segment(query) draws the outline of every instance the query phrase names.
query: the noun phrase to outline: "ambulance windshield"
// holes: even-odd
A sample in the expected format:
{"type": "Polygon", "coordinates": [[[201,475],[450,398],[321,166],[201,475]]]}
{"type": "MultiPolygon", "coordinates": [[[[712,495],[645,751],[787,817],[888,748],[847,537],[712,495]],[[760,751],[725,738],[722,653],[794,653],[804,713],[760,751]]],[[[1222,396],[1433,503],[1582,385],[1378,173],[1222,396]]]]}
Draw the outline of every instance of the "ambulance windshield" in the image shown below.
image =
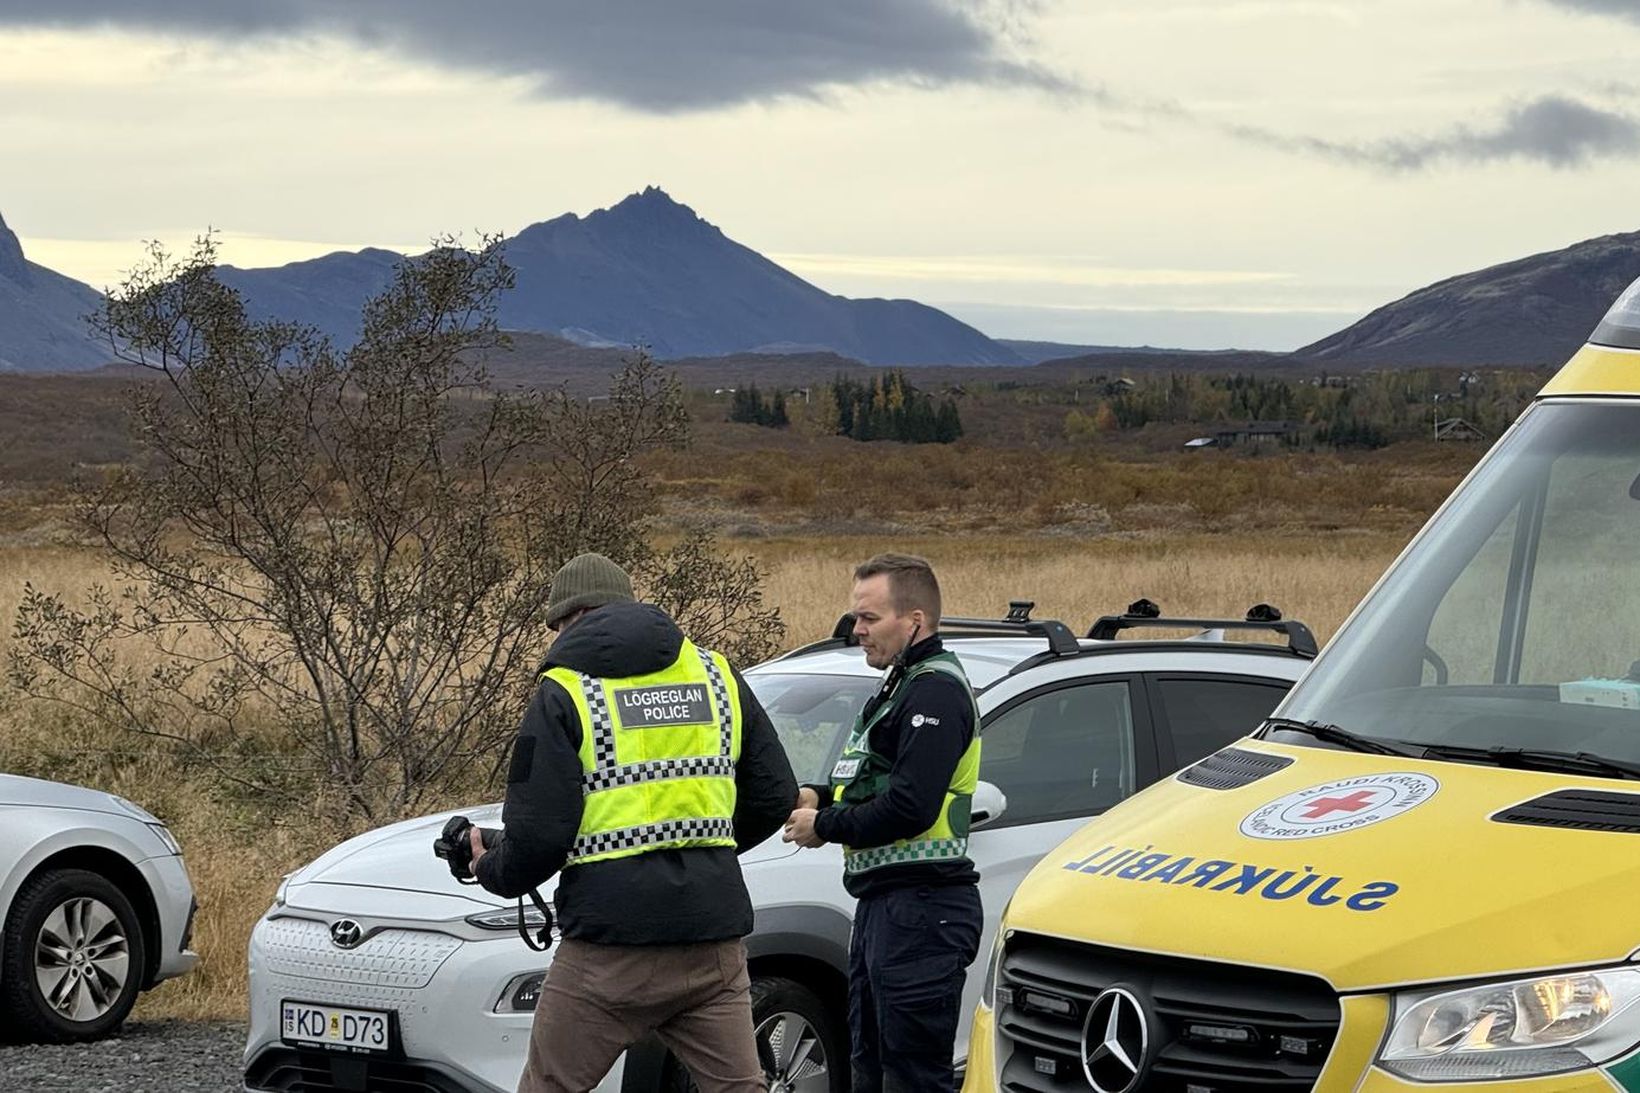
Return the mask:
{"type": "Polygon", "coordinates": [[[1623,348],[1640,349],[1640,280],[1636,280],[1619,298],[1606,315],[1589,340],[1595,344],[1623,348]]]}
{"type": "MultiPolygon", "coordinates": [[[[1520,749],[1589,754],[1579,762],[1600,775],[1598,759],[1640,765],[1640,403],[1571,401],[1540,403],[1528,413],[1382,583],[1276,714],[1285,718],[1331,724],[1376,740],[1407,743],[1414,755],[1426,747],[1449,748],[1454,758],[1467,749],[1520,749]]],[[[1521,755],[1467,757],[1527,765],[1521,755]]]]}

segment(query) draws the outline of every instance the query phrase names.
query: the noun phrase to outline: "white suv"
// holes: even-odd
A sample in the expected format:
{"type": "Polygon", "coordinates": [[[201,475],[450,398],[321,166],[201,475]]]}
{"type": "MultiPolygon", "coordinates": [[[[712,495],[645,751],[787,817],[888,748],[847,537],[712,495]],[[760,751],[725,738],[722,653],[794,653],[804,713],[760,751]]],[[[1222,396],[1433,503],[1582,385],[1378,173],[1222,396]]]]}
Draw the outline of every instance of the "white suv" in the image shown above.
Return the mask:
{"type": "MultiPolygon", "coordinates": [[[[535,953],[520,943],[515,906],[453,880],[430,846],[449,813],[380,828],[342,844],[286,878],[249,945],[251,1024],[245,1058],[245,1088],[258,1091],[401,1089],[443,1093],[512,1091],[521,1071],[548,954],[535,953]]],[[[1006,620],[945,619],[940,634],[960,658],[978,694],[985,743],[969,848],[980,874],[988,937],[1023,874],[1082,823],[1156,780],[1240,737],[1264,720],[1316,652],[1309,629],[1260,604],[1245,620],[1166,619],[1146,600],[1124,615],[1101,618],[1082,639],[1060,622],[1029,619],[1030,603],[1014,603],[1006,620]],[[1195,634],[1179,640],[1123,641],[1119,634],[1137,627],[1169,627],[1195,634]],[[1225,641],[1228,628],[1279,634],[1284,644],[1225,641]]],[[[845,969],[853,901],[843,890],[839,849],[799,852],[776,836],[740,858],[756,912],[756,930],[747,939],[760,1048],[773,1090],[837,1093],[848,1088],[845,969]]],[[[801,783],[825,781],[858,710],[880,681],[850,637],[853,619],[846,615],[832,637],[752,668],[744,676],[773,720],[801,783]]],[[[629,1050],[598,1089],[651,1091],[689,1088],[687,1076],[657,1044],[629,1050]]],[[[969,973],[957,1053],[963,1057],[980,976],[969,973]]],[[[498,825],[499,805],[464,811],[479,825],[498,825]]]]}
{"type": "Polygon", "coordinates": [[[0,951],[0,1013],[10,1034],[24,1039],[61,1042],[93,1039],[113,1031],[127,1016],[139,991],[192,969],[198,957],[188,949],[196,902],[177,842],[157,818],[123,798],[82,787],[0,773],[0,921],[3,925],[3,947],[0,951]]]}

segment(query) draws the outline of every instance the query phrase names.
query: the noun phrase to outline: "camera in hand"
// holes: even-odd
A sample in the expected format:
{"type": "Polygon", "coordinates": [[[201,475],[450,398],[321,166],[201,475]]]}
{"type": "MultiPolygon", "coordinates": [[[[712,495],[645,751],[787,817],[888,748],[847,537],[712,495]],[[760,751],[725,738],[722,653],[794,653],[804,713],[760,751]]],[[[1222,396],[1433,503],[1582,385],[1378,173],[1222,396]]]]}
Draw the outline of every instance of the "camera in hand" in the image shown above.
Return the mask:
{"type": "MultiPolygon", "coordinates": [[[[447,821],[440,835],[433,843],[434,855],[446,861],[453,877],[462,884],[476,884],[472,869],[472,848],[470,834],[475,827],[467,817],[456,815],[447,821]]],[[[528,894],[541,915],[533,937],[526,922],[521,896],[518,905],[518,932],[528,946],[535,951],[544,952],[551,946],[554,921],[552,909],[537,890],[532,888],[528,894]]],[[[482,844],[488,851],[499,832],[493,829],[478,828],[482,844]]]]}
{"type": "MultiPolygon", "coordinates": [[[[474,883],[472,872],[472,851],[470,833],[474,826],[467,817],[458,815],[450,818],[433,844],[433,851],[436,856],[446,861],[453,877],[464,883],[474,883]]],[[[486,848],[490,848],[495,830],[479,828],[482,843],[486,848]]]]}

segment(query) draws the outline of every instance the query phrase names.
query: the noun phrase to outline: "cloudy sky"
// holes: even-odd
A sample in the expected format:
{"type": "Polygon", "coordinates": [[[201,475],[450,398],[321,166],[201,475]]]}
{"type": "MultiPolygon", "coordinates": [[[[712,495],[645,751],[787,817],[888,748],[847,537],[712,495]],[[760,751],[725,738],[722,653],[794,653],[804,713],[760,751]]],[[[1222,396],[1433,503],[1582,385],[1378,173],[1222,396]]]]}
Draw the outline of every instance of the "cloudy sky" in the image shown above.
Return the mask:
{"type": "Polygon", "coordinates": [[[1607,233],[1640,229],[1640,0],[599,0],[510,0],[453,5],[445,0],[0,0],[0,211],[34,260],[103,287],[138,260],[142,239],[182,243],[207,226],[221,233],[225,258],[240,265],[274,264],[363,244],[415,250],[438,232],[512,231],[567,211],[585,214],[651,183],[823,288],[846,295],[912,297],[941,306],[996,336],[1114,344],[1296,348],[1431,280],[1607,233]]]}

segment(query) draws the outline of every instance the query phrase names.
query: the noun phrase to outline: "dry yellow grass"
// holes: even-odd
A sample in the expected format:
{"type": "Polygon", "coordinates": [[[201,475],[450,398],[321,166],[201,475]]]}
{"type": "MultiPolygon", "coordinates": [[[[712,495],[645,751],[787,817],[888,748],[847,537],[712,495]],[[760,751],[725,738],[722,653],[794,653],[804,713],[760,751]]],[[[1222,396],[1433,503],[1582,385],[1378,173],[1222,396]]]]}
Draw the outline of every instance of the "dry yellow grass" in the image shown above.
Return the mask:
{"type": "MultiPolygon", "coordinates": [[[[1374,533],[1310,537],[1247,535],[1078,539],[1063,537],[993,537],[762,539],[730,542],[730,550],[754,555],[767,569],[766,595],[787,620],[793,644],[826,635],[846,607],[851,566],[874,552],[890,549],[922,553],[933,560],[942,576],[948,613],[997,617],[1011,598],[1035,599],[1037,617],[1061,617],[1080,632],[1098,615],[1117,611],[1144,595],[1176,614],[1238,616],[1255,602],[1270,602],[1311,625],[1321,639],[1331,633],[1400,547],[1404,534],[1374,533]]],[[[28,702],[0,690],[0,769],[81,782],[120,793],[145,804],[172,824],[187,850],[187,862],[202,904],[194,942],[203,959],[197,972],[145,996],[138,1013],[147,1017],[238,1018],[244,1013],[245,949],[250,930],[270,899],[278,878],[316,850],[299,802],[274,826],[181,772],[174,760],[137,740],[98,730],[57,707],[28,702]]],[[[47,590],[74,590],[108,574],[93,555],[56,547],[30,545],[0,550],[0,617],[11,619],[25,580],[47,590]]],[[[342,832],[319,832],[320,844],[342,832]]]]}
{"type": "Polygon", "coordinates": [[[1323,640],[1332,633],[1406,541],[1399,534],[1311,537],[1236,535],[1078,541],[1052,538],[850,538],[774,540],[730,545],[753,555],[768,569],[767,595],[787,619],[794,641],[824,636],[847,607],[850,571],[855,564],[881,550],[909,551],[929,557],[940,574],[946,614],[1000,618],[1011,598],[1036,601],[1035,618],[1060,618],[1081,632],[1099,615],[1118,612],[1143,595],[1176,616],[1240,617],[1253,603],[1268,602],[1308,624],[1323,640]]]}

